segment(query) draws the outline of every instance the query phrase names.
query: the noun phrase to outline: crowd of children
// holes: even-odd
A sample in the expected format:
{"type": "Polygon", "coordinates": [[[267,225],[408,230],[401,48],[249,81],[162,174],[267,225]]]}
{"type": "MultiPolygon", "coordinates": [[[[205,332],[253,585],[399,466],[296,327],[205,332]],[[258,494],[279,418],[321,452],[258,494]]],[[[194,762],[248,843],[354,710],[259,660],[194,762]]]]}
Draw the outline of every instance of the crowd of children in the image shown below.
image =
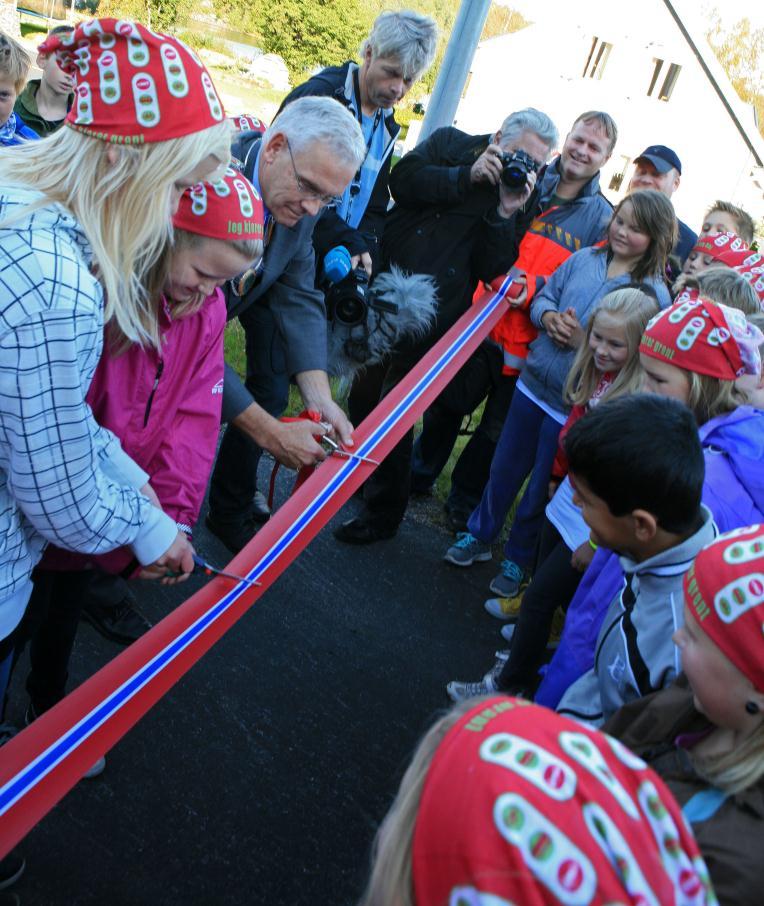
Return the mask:
{"type": "MultiPolygon", "coordinates": [[[[565,259],[531,301],[530,318],[538,331],[517,384],[480,503],[444,558],[457,567],[488,560],[512,505],[522,492],[486,611],[511,625],[511,645],[479,682],[449,682],[448,694],[459,704],[424,737],[379,834],[364,906],[526,903],[714,903],[754,904],[764,876],[756,845],[764,816],[764,395],[762,372],[764,269],[749,215],[727,202],[715,201],[673,287],[665,278],[678,222],[666,195],[646,188],[619,202],[602,242],[565,259]],[[560,645],[534,691],[556,611],[567,611],[560,645]],[[496,694],[536,694],[536,704],[496,694]]],[[[104,19],[53,29],[36,56],[42,78],[27,82],[31,59],[15,41],[0,33],[0,221],[0,260],[4,273],[0,374],[0,700],[4,701],[12,669],[25,646],[30,648],[28,724],[65,696],[69,661],[86,592],[106,574],[173,581],[193,568],[192,536],[214,460],[222,397],[225,308],[220,285],[259,266],[264,252],[265,211],[256,188],[230,167],[230,127],[206,69],[184,43],[133,23],[104,19]],[[126,73],[143,52],[151,84],[134,100],[126,73]]],[[[0,888],[20,870],[13,854],[0,863],[0,888]]],[[[0,744],[15,730],[2,726],[0,744]]]]}

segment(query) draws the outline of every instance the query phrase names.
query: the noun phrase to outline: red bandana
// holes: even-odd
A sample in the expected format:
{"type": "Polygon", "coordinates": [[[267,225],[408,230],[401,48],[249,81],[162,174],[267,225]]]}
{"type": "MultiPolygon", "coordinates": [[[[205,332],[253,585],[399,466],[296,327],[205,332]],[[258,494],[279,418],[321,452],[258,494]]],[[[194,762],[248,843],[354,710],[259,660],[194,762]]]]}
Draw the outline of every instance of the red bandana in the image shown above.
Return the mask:
{"type": "Polygon", "coordinates": [[[181,198],[178,210],[173,219],[173,224],[176,228],[211,238],[226,240],[249,239],[263,239],[264,221],[264,211],[261,198],[254,186],[239,172],[229,167],[221,180],[211,183],[201,183],[187,190],[181,198]]]}
{"type": "Polygon", "coordinates": [[[726,251],[738,252],[747,250],[748,246],[743,240],[734,233],[730,232],[723,233],[713,233],[703,234],[698,237],[695,245],[692,251],[701,253],[718,260],[726,251]]]}
{"type": "Polygon", "coordinates": [[[699,625],[725,655],[754,685],[758,691],[764,692],[764,526],[757,525],[724,533],[699,553],[684,580],[685,601],[699,625]]]}
{"type": "Polygon", "coordinates": [[[741,274],[751,285],[758,296],[764,310],[764,255],[750,251],[744,251],[734,252],[730,251],[720,256],[719,261],[741,274]]]}
{"type": "Polygon", "coordinates": [[[74,31],[50,36],[38,49],[43,54],[56,53],[60,67],[75,77],[75,99],[65,121],[67,125],[96,138],[120,144],[138,144],[158,142],[198,132],[224,121],[225,113],[209,74],[198,56],[177,38],[152,32],[144,26],[130,21],[103,18],[80,23],[74,31]]]}
{"type": "Polygon", "coordinates": [[[657,315],[648,323],[642,338],[639,351],[651,357],[662,360],[687,371],[708,375],[723,380],[734,380],[742,374],[761,374],[761,361],[758,348],[762,340],[761,332],[747,322],[743,313],[736,309],[702,299],[696,290],[685,290],[674,304],[657,315]]]}
{"type": "Polygon", "coordinates": [[[698,906],[717,902],[709,888],[707,869],[679,808],[661,780],[640,759],[615,740],[546,709],[520,700],[498,697],[486,699],[466,714],[441,742],[427,774],[416,820],[412,856],[414,897],[417,906],[557,906],[602,906],[606,904],[678,904],[698,906]]]}
{"type": "Polygon", "coordinates": [[[228,117],[237,132],[241,132],[254,131],[263,133],[267,130],[267,126],[263,121],[252,115],[243,114],[241,115],[228,117]]]}

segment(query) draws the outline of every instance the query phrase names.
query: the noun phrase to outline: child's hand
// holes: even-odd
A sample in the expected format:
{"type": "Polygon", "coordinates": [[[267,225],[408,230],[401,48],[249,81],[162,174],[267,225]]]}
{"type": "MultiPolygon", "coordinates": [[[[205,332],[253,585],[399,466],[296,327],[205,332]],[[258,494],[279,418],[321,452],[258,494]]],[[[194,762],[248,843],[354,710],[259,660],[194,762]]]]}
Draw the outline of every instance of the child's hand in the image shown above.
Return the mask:
{"type": "Polygon", "coordinates": [[[573,308],[567,308],[560,316],[568,332],[568,337],[567,344],[570,348],[577,349],[583,344],[585,337],[585,331],[578,320],[576,312],[573,308]]]}
{"type": "Polygon", "coordinates": [[[558,345],[562,347],[567,347],[569,342],[570,333],[570,329],[559,312],[550,311],[543,314],[541,321],[545,330],[551,339],[558,345]]]}

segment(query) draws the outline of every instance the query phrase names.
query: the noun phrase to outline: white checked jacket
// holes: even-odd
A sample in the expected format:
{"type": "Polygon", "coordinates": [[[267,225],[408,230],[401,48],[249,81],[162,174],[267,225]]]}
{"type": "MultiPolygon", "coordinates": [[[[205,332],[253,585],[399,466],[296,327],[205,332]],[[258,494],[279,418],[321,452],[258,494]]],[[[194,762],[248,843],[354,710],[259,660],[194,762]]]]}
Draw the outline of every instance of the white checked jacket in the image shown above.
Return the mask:
{"type": "Polygon", "coordinates": [[[0,639],[12,629],[15,615],[3,612],[3,601],[9,601],[27,581],[48,540],[66,549],[99,554],[129,544],[142,564],[153,562],[172,544],[177,532],[174,522],[136,491],[150,479],[123,451],[116,436],[97,425],[84,399],[103,347],[103,291],[90,269],[91,253],[82,229],[62,206],[50,205],[14,218],[23,208],[42,198],[36,191],[0,186],[0,639]]]}

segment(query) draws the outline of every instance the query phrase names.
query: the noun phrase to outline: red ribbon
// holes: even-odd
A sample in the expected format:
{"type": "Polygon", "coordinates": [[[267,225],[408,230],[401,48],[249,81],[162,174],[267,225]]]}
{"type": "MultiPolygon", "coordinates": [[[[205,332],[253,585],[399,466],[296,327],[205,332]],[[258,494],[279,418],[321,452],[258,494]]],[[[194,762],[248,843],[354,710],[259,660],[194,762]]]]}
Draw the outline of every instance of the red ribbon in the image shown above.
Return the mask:
{"type": "MultiPolygon", "coordinates": [[[[191,667],[246,612],[371,474],[374,462],[330,456],[228,565],[228,570],[262,583],[256,587],[217,576],[139,639],[4,746],[0,760],[0,856],[4,855],[73,787],[98,758],[110,749],[191,667]]],[[[507,309],[505,295],[512,281],[509,277],[497,281],[498,292],[488,292],[481,303],[473,305],[356,429],[354,451],[380,460],[389,453],[460,368],[507,309]]]]}

